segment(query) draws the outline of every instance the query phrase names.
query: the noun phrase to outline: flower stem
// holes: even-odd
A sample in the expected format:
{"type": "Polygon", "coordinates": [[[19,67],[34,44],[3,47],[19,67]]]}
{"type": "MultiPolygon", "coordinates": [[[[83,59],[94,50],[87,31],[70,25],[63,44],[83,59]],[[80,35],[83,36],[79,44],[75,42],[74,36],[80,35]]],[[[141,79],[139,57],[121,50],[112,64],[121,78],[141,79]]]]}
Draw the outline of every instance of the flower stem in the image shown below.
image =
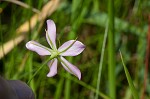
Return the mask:
{"type": "Polygon", "coordinates": [[[41,67],[38,68],[38,69],[33,75],[27,83],[29,84],[31,81],[42,68],[46,65],[48,61],[52,60],[54,57],[51,57],[49,58],[43,63],[41,67]]]}

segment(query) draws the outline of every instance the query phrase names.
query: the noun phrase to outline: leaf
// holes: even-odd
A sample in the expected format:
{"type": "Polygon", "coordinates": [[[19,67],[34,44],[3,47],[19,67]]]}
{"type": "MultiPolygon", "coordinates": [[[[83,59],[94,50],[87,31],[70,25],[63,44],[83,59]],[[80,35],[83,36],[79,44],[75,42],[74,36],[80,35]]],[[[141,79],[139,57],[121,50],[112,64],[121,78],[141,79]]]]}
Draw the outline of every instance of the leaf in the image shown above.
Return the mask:
{"type": "MultiPolygon", "coordinates": [[[[115,23],[115,30],[118,32],[120,32],[124,31],[122,32],[132,33],[137,35],[141,37],[145,37],[145,35],[147,32],[147,30],[148,26],[138,27],[137,27],[133,25],[128,22],[116,17],[115,18],[114,22],[115,20],[114,25],[115,23]]],[[[108,14],[103,12],[98,12],[100,13],[97,13],[89,15],[89,17],[88,17],[83,21],[86,23],[93,24],[98,26],[105,27],[105,24],[107,20],[108,16],[108,14]]]]}
{"type": "Polygon", "coordinates": [[[134,85],[128,70],[125,64],[124,63],[124,62],[121,51],[120,50],[120,54],[122,62],[126,76],[127,80],[129,84],[129,86],[133,95],[134,99],[139,99],[139,97],[136,89],[134,85]]]}

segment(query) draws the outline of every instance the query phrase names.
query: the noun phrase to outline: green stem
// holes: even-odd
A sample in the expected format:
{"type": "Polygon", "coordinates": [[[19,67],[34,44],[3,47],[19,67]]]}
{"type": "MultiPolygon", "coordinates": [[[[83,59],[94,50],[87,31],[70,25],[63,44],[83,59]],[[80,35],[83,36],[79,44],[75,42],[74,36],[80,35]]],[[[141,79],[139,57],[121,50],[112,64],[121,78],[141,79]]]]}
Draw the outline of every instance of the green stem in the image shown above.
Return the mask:
{"type": "MultiPolygon", "coordinates": [[[[29,76],[29,79],[33,78],[32,77],[33,65],[32,61],[33,57],[33,54],[31,52],[30,55],[28,62],[28,66],[29,72],[31,72],[29,76]]],[[[30,83],[30,86],[35,93],[34,81],[33,79],[30,83]]]]}
{"type": "MultiPolygon", "coordinates": [[[[65,85],[65,99],[70,99],[70,95],[71,87],[71,81],[68,79],[67,78],[65,85]]],[[[72,76],[68,73],[67,74],[68,76],[72,76]]]]}
{"type": "MultiPolygon", "coordinates": [[[[65,92],[64,90],[65,94],[64,92],[65,96],[64,99],[70,99],[71,85],[71,80],[70,79],[66,79],[65,84],[65,92]]],[[[75,36],[76,35],[75,32],[71,31],[68,36],[69,39],[73,39],[75,36]]],[[[71,57],[70,57],[68,59],[71,63],[73,58],[71,57]]],[[[67,76],[70,77],[71,76],[70,73],[67,73],[67,76]]],[[[76,38],[74,42],[73,45],[76,41],[76,38]]],[[[69,69],[68,66],[67,68],[69,69]]],[[[72,45],[71,44],[71,46],[72,46],[72,45]]],[[[67,65],[66,64],[66,66],[67,66],[67,65]]],[[[71,70],[70,69],[70,71],[71,71],[71,70]]]]}
{"type": "Polygon", "coordinates": [[[108,65],[109,63],[108,70],[108,75],[109,77],[108,76],[109,82],[109,93],[111,98],[114,99],[116,98],[116,88],[115,79],[116,81],[115,76],[115,47],[114,36],[115,38],[114,33],[114,0],[108,0],[108,10],[109,18],[108,16],[109,20],[109,25],[108,40],[108,63],[109,61],[108,65]]]}
{"type": "MultiPolygon", "coordinates": [[[[66,79],[65,88],[65,99],[70,99],[71,86],[71,80],[70,79],[66,79]]],[[[67,73],[67,76],[70,77],[71,76],[70,73],[67,73]]],[[[71,58],[70,56],[69,61],[72,61],[72,57],[71,58]]]]}
{"type": "MultiPolygon", "coordinates": [[[[100,61],[99,66],[98,77],[97,81],[97,85],[96,90],[99,91],[100,87],[100,82],[102,70],[103,62],[105,49],[106,42],[107,38],[108,28],[108,24],[106,24],[106,27],[104,37],[102,48],[100,61]]],[[[95,98],[96,99],[98,99],[98,93],[96,93],[95,98]]]]}
{"type": "Polygon", "coordinates": [[[99,11],[99,0],[93,0],[93,4],[94,4],[92,13],[93,12],[95,13],[99,11]]]}
{"type": "Polygon", "coordinates": [[[63,86],[64,82],[64,78],[62,76],[61,79],[60,78],[58,85],[57,83],[57,88],[55,92],[54,99],[60,99],[61,98],[62,90],[63,92],[63,88],[64,84],[63,86]]]}
{"type": "Polygon", "coordinates": [[[35,72],[27,83],[29,84],[31,81],[36,75],[48,62],[49,61],[53,59],[55,57],[51,57],[49,58],[43,63],[41,67],[40,66],[36,72],[35,72]]]}
{"type": "Polygon", "coordinates": [[[101,92],[99,91],[98,91],[93,87],[88,84],[87,84],[84,82],[80,80],[78,80],[75,78],[71,76],[69,76],[66,74],[61,74],[61,76],[62,76],[80,85],[86,88],[87,89],[91,90],[93,92],[98,93],[99,96],[103,99],[112,99],[101,92]]]}

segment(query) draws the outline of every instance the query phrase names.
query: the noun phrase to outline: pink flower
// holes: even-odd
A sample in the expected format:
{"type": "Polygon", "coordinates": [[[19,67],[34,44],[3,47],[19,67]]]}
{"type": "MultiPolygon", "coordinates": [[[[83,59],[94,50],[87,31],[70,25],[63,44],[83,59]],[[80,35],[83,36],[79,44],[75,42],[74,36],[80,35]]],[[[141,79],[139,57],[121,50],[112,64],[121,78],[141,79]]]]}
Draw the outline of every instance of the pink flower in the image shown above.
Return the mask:
{"type": "Polygon", "coordinates": [[[75,66],[66,60],[63,56],[74,56],[78,55],[85,49],[85,45],[79,41],[74,40],[70,40],[66,42],[61,46],[57,49],[56,42],[56,28],[55,23],[51,20],[47,20],[47,24],[46,39],[49,44],[51,48],[51,49],[42,45],[35,41],[30,41],[26,43],[27,50],[28,49],[32,51],[36,51],[35,52],[42,56],[48,55],[52,55],[50,57],[54,58],[48,62],[48,66],[50,70],[48,74],[47,73],[47,77],[52,77],[56,75],[57,73],[57,62],[60,61],[65,70],[66,70],[70,73],[76,76],[80,81],[81,77],[81,73],[79,69],[75,66]]]}

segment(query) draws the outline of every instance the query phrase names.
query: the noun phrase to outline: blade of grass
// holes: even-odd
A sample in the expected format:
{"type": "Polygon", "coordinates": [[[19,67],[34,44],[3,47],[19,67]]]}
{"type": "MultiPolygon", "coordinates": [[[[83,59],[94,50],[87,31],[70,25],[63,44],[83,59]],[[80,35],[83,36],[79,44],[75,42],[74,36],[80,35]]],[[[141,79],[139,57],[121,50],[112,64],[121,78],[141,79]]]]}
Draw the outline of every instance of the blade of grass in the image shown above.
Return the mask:
{"type": "Polygon", "coordinates": [[[1,1],[5,1],[13,3],[25,8],[30,9],[32,9],[32,11],[39,14],[40,12],[38,9],[34,8],[33,8],[27,4],[17,0],[3,0],[1,1]]]}
{"type": "Polygon", "coordinates": [[[108,0],[108,16],[109,14],[108,19],[108,26],[109,24],[108,28],[109,26],[108,33],[108,71],[109,87],[109,92],[110,96],[112,99],[116,99],[116,87],[115,80],[116,82],[115,73],[115,45],[114,40],[115,40],[114,36],[115,38],[114,31],[114,0],[108,0]]]}
{"type": "Polygon", "coordinates": [[[93,8],[94,7],[92,12],[95,13],[97,13],[99,10],[99,0],[93,0],[93,6],[94,4],[93,8]]]}
{"type": "Polygon", "coordinates": [[[16,70],[17,73],[12,77],[12,79],[16,79],[19,78],[19,77],[25,68],[25,64],[27,61],[29,57],[29,53],[26,53],[23,58],[20,65],[17,67],[19,67],[17,72],[16,70]]]}
{"type": "MultiPolygon", "coordinates": [[[[74,39],[77,34],[76,33],[77,30],[81,24],[81,19],[82,21],[83,17],[85,14],[83,10],[79,11],[81,12],[77,19],[75,19],[75,15],[76,16],[80,13],[74,13],[78,11],[75,11],[80,7],[80,3],[83,3],[85,1],[80,2],[82,1],[77,0],[73,0],[72,5],[72,11],[73,11],[71,15],[71,20],[72,28],[71,26],[72,29],[69,34],[68,37],[70,39],[74,39]]],[[[65,99],[70,99],[71,85],[71,80],[69,79],[67,79],[65,83],[65,99]]],[[[71,62],[73,61],[73,58],[71,57],[70,56],[68,60],[71,62]]],[[[67,74],[68,76],[72,76],[68,73],[67,74]]]]}
{"type": "MultiPolygon", "coordinates": [[[[99,64],[99,69],[98,74],[97,85],[96,90],[99,91],[100,87],[100,82],[102,70],[103,62],[105,49],[106,42],[107,38],[108,28],[108,24],[106,24],[106,27],[104,37],[102,48],[100,61],[99,64]]],[[[96,99],[98,99],[98,93],[96,93],[95,98],[96,99]]]]}
{"type": "MultiPolygon", "coordinates": [[[[59,2],[59,0],[52,0],[48,2],[42,9],[40,14],[37,14],[33,15],[30,19],[31,25],[31,29],[33,29],[37,23],[38,22],[42,22],[40,21],[44,20],[55,11],[58,6],[59,2]]],[[[29,26],[29,21],[27,21],[19,27],[16,32],[18,33],[16,34],[24,33],[25,31],[25,33],[29,31],[29,28],[28,24],[29,26]]]]}
{"type": "Polygon", "coordinates": [[[57,85],[57,89],[55,93],[54,99],[60,99],[61,97],[61,95],[63,87],[64,82],[64,78],[62,77],[57,85]]]}
{"type": "Polygon", "coordinates": [[[88,84],[87,84],[84,82],[75,78],[76,77],[68,76],[67,74],[63,73],[59,76],[62,76],[80,85],[96,93],[98,93],[99,96],[103,98],[101,99],[111,99],[111,98],[101,92],[98,91],[93,87],[88,84]]]}
{"type": "MultiPolygon", "coordinates": [[[[29,55],[31,56],[29,57],[27,63],[28,61],[28,67],[27,65],[28,70],[30,73],[28,79],[31,79],[33,75],[32,70],[33,72],[33,53],[30,52],[29,55]]],[[[30,10],[27,12],[25,12],[26,14],[27,19],[29,19],[28,25],[29,27],[28,26],[29,30],[28,40],[29,38],[29,40],[32,39],[31,30],[31,26],[30,17],[32,13],[32,11],[30,10]]],[[[32,80],[29,84],[33,91],[34,93],[35,91],[34,80],[32,80]]],[[[28,6],[32,6],[32,2],[29,0],[27,0],[27,3],[30,5],[28,6]]],[[[31,8],[30,7],[30,9],[31,9],[31,8]]]]}
{"type": "MultiPolygon", "coordinates": [[[[135,34],[141,37],[145,37],[145,36],[147,32],[148,26],[138,27],[132,24],[127,21],[121,19],[117,17],[115,17],[115,29],[117,32],[121,32],[123,31],[127,33],[130,33],[135,34]]],[[[100,13],[93,14],[89,16],[89,17],[84,20],[84,23],[87,23],[96,25],[101,27],[105,27],[105,21],[108,17],[107,13],[103,12],[98,12],[100,13]]]]}
{"type": "Polygon", "coordinates": [[[9,52],[17,45],[24,39],[24,36],[22,35],[19,36],[11,40],[0,46],[0,59],[4,57],[4,55],[5,55],[9,52]],[[14,44],[14,42],[15,42],[15,43],[14,44]]]}
{"type": "MultiPolygon", "coordinates": [[[[27,61],[28,65],[27,63],[28,67],[27,66],[29,73],[30,71],[29,78],[30,79],[31,79],[33,75],[32,70],[33,72],[33,65],[32,61],[33,55],[34,54],[30,53],[30,58],[29,56],[27,61]]],[[[33,91],[34,93],[35,91],[34,80],[32,80],[29,84],[33,91]]]]}
{"type": "MultiPolygon", "coordinates": [[[[40,14],[36,14],[31,17],[30,20],[30,24],[31,24],[30,28],[33,29],[37,23],[38,22],[40,22],[46,19],[47,17],[48,16],[52,14],[57,8],[59,4],[59,1],[61,0],[52,0],[48,2],[42,9],[40,14]]],[[[10,40],[2,45],[1,47],[0,45],[0,59],[4,57],[4,55],[8,54],[13,48],[25,39],[25,36],[24,35],[20,35],[14,38],[15,39],[10,40]],[[15,42],[15,46],[14,44],[13,42],[15,42]]],[[[16,33],[19,34],[24,33],[28,33],[29,29],[29,20],[26,21],[26,22],[21,25],[21,26],[16,29],[16,33]]]]}
{"type": "Polygon", "coordinates": [[[139,99],[139,96],[135,87],[132,80],[128,70],[124,62],[121,51],[120,50],[120,54],[122,62],[126,76],[127,80],[129,84],[129,86],[133,95],[134,99],[139,99]]]}
{"type": "Polygon", "coordinates": [[[149,65],[150,55],[149,57],[150,53],[150,16],[149,14],[148,23],[148,28],[147,41],[146,51],[145,64],[145,68],[144,72],[145,70],[144,75],[144,82],[143,86],[142,91],[141,99],[145,99],[145,94],[147,86],[147,83],[149,71],[148,72],[149,65]]]}
{"type": "Polygon", "coordinates": [[[37,74],[48,62],[49,61],[54,58],[52,57],[50,57],[45,61],[44,62],[41,66],[41,68],[40,66],[29,80],[27,83],[28,85],[37,74]]]}
{"type": "MultiPolygon", "coordinates": [[[[66,79],[65,86],[65,91],[64,95],[65,93],[65,98],[63,99],[70,99],[71,86],[71,80],[70,79],[66,79]]],[[[71,76],[67,71],[66,75],[67,73],[67,76],[71,76]]],[[[69,60],[70,60],[70,59],[69,58],[69,60]]]]}

